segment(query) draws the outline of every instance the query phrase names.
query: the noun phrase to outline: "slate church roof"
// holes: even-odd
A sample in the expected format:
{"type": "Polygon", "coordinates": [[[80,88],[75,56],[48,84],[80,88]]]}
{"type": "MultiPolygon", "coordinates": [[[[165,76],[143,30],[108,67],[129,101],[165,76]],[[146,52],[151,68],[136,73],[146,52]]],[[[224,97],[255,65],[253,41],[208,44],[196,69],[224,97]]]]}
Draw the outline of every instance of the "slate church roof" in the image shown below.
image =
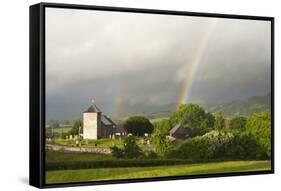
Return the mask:
{"type": "Polygon", "coordinates": [[[102,123],[105,125],[112,125],[116,126],[116,125],[108,116],[104,115],[102,115],[101,118],[102,123]]]}
{"type": "Polygon", "coordinates": [[[100,113],[101,111],[95,104],[91,104],[91,106],[85,111],[83,112],[86,113],[100,113]]]}

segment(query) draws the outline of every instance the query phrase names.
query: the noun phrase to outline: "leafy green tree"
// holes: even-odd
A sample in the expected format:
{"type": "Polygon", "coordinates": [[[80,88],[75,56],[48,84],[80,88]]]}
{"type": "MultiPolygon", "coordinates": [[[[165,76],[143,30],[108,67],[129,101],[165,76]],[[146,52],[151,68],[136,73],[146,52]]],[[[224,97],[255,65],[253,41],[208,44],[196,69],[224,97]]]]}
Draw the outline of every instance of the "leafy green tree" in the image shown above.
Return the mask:
{"type": "Polygon", "coordinates": [[[177,111],[174,112],[170,118],[170,119],[172,126],[176,126],[175,125],[182,122],[183,118],[183,117],[187,111],[189,109],[187,104],[181,104],[177,110],[177,111]]]}
{"type": "Polygon", "coordinates": [[[246,121],[247,121],[246,117],[245,117],[239,116],[241,117],[236,117],[230,120],[229,124],[229,128],[232,130],[236,131],[240,131],[240,132],[245,130],[246,121]]]}
{"type": "Polygon", "coordinates": [[[225,158],[234,159],[251,160],[255,160],[266,159],[267,155],[265,151],[258,145],[254,137],[243,132],[239,132],[235,134],[234,138],[222,154],[221,158],[222,157],[225,158]]]}
{"type": "Polygon", "coordinates": [[[215,124],[214,125],[215,129],[219,130],[223,130],[225,127],[225,120],[221,112],[217,112],[219,113],[216,113],[215,118],[215,124]]]}
{"type": "Polygon", "coordinates": [[[127,137],[124,141],[124,154],[126,158],[137,158],[141,156],[142,155],[143,155],[141,148],[136,144],[136,140],[135,137],[131,136],[127,137]]]}
{"type": "Polygon", "coordinates": [[[262,113],[258,113],[254,114],[248,118],[245,128],[246,128],[246,133],[254,137],[259,145],[265,150],[268,156],[272,155],[271,154],[271,117],[269,113],[267,112],[260,112],[262,113]]]}
{"type": "Polygon", "coordinates": [[[215,118],[213,114],[209,112],[207,112],[206,115],[207,121],[207,125],[209,128],[213,128],[215,123],[215,118]]]}
{"type": "Polygon", "coordinates": [[[171,146],[171,142],[165,137],[168,135],[171,128],[172,127],[170,121],[167,119],[165,119],[154,123],[154,129],[152,135],[151,133],[151,138],[152,142],[155,146],[156,150],[156,152],[163,156],[165,154],[170,150],[171,146]]]}
{"type": "Polygon", "coordinates": [[[69,132],[62,132],[60,136],[60,138],[65,139],[66,139],[66,137],[70,135],[69,132]]]}
{"type": "Polygon", "coordinates": [[[117,158],[137,158],[143,155],[141,148],[137,145],[135,137],[131,136],[124,138],[123,149],[115,146],[113,147],[111,147],[112,155],[117,158]]]}
{"type": "Polygon", "coordinates": [[[214,116],[210,113],[206,113],[204,109],[198,105],[196,104],[182,104],[177,111],[172,114],[171,119],[172,126],[176,125],[176,124],[180,123],[184,126],[183,127],[188,129],[189,131],[190,136],[196,136],[201,135],[209,131],[213,128],[214,122],[214,116]]]}
{"type": "Polygon", "coordinates": [[[150,133],[149,134],[153,131],[153,126],[150,121],[146,118],[142,116],[133,116],[126,120],[126,121],[124,125],[124,129],[129,133],[130,133],[135,136],[142,136],[146,133],[150,133]]]}
{"type": "Polygon", "coordinates": [[[68,133],[70,135],[78,135],[79,134],[79,130],[81,126],[82,125],[80,120],[76,120],[74,123],[73,127],[71,129],[68,133]]]}

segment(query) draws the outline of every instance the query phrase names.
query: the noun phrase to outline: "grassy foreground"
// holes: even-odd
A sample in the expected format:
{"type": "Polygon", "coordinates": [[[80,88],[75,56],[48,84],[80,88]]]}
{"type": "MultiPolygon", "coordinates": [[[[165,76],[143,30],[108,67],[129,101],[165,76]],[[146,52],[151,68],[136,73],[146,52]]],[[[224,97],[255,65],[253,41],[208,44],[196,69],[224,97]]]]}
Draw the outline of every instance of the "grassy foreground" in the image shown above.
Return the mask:
{"type": "Polygon", "coordinates": [[[270,161],[235,161],[231,162],[221,162],[202,164],[194,164],[182,165],[170,166],[148,167],[140,167],[118,168],[105,168],[93,169],[71,170],[46,171],[46,184],[59,183],[78,182],[82,182],[104,180],[130,179],[137,178],[161,177],[170,176],[192,175],[199,174],[214,174],[218,173],[239,172],[271,170],[270,161]]]}

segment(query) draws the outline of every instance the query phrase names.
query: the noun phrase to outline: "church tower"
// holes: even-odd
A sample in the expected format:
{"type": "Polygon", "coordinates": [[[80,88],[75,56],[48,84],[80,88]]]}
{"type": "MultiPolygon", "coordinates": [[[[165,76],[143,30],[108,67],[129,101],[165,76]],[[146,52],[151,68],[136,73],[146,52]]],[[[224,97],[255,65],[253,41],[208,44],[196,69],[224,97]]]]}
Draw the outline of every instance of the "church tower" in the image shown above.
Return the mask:
{"type": "Polygon", "coordinates": [[[101,128],[101,119],[102,113],[99,109],[94,103],[94,101],[92,101],[91,106],[84,112],[83,113],[83,138],[86,139],[93,139],[97,140],[100,136],[101,128]]]}

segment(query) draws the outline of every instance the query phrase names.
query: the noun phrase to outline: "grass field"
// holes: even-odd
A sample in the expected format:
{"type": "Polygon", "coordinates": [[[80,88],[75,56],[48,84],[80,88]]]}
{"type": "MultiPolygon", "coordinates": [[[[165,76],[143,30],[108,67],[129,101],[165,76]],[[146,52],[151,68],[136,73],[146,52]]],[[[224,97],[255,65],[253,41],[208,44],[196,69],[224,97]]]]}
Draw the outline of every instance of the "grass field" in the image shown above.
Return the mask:
{"type": "Polygon", "coordinates": [[[148,167],[142,167],[120,168],[103,168],[95,169],[73,170],[46,171],[46,184],[69,182],[82,182],[104,180],[130,179],[137,178],[159,177],[172,176],[190,175],[200,174],[214,174],[218,173],[239,172],[271,170],[270,161],[234,161],[232,162],[222,162],[199,164],[194,164],[182,165],[170,166],[148,167]]]}
{"type": "MultiPolygon", "coordinates": [[[[53,129],[54,133],[65,133],[71,130],[72,126],[67,127],[55,128],[53,129]]],[[[49,129],[50,131],[52,130],[50,129],[49,129]]]]}
{"type": "Polygon", "coordinates": [[[160,121],[165,119],[169,119],[169,117],[159,117],[161,118],[150,119],[150,121],[151,123],[160,121]]]}

